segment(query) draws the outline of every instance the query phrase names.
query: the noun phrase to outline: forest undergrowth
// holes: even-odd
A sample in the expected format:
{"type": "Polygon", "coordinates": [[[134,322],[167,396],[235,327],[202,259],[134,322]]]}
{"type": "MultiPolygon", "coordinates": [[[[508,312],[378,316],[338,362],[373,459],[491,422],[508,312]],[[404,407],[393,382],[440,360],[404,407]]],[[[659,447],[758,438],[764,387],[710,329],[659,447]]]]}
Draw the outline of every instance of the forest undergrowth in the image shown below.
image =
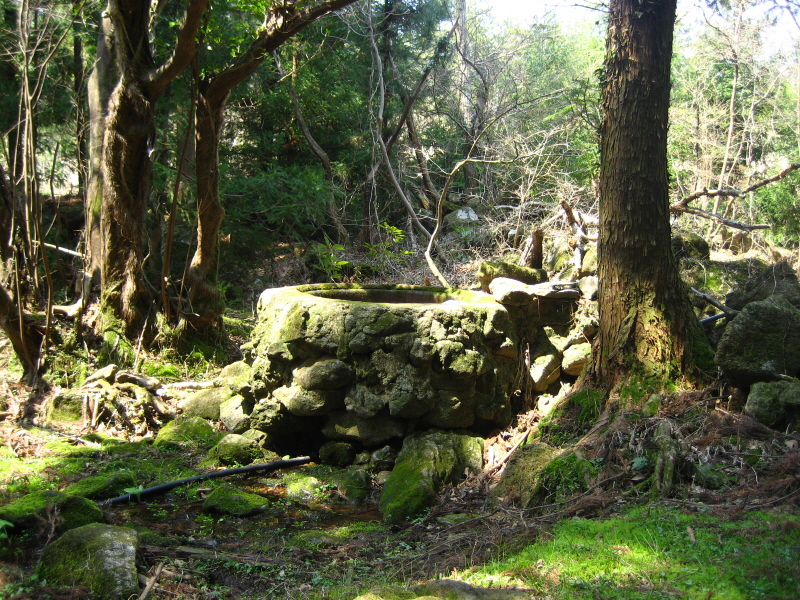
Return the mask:
{"type": "MultiPolygon", "coordinates": [[[[557,419],[543,419],[536,406],[527,406],[504,431],[496,431],[485,443],[487,466],[483,472],[442,490],[437,503],[427,514],[402,525],[385,526],[375,506],[381,483],[374,479],[367,503],[351,506],[332,485],[303,500],[289,497],[282,483],[287,474],[233,478],[232,485],[271,499],[268,510],[248,517],[208,514],[200,506],[211,488],[200,483],[139,504],[103,507],[106,522],[138,529],[142,542],[143,577],[157,580],[150,598],[283,598],[316,600],[351,599],[373,587],[388,584],[410,585],[433,578],[453,578],[481,587],[523,589],[533,598],[690,598],[704,599],[797,598],[800,588],[800,438],[766,429],[736,411],[712,390],[679,391],[664,400],[657,418],[670,420],[683,441],[686,460],[679,467],[678,482],[665,496],[653,492],[652,433],[656,420],[631,412],[586,455],[594,470],[593,484],[553,489],[551,499],[535,508],[521,508],[516,498],[491,494],[514,449],[542,441],[566,448],[580,439],[592,425],[580,411],[565,410],[557,419]],[[713,455],[718,468],[714,485],[699,481],[689,467],[713,455]]],[[[100,366],[64,356],[51,358],[61,368],[33,389],[13,382],[20,377],[8,344],[2,347],[0,394],[5,403],[0,414],[0,505],[37,490],[58,490],[87,476],[123,471],[133,473],[139,485],[155,485],[201,472],[202,449],[156,449],[146,440],[127,440],[113,432],[95,433],[80,422],[46,422],[41,413],[57,386],[68,386],[70,374],[100,366]]],[[[35,567],[40,550],[58,529],[60,515],[50,512],[34,534],[20,535],[0,522],[0,598],[23,600],[89,598],[88,590],[51,588],[36,578],[35,567]]],[[[223,346],[207,340],[184,352],[142,353],[141,363],[170,381],[211,380],[223,365],[237,359],[237,344],[247,339],[254,308],[243,302],[225,317],[230,341],[223,346]]],[[[407,258],[384,274],[387,280],[426,284],[424,264],[407,258]]],[[[269,266],[286,283],[302,283],[309,275],[291,252],[284,263],[269,266]]],[[[448,276],[466,287],[474,275],[476,262],[466,257],[449,265],[448,276]]]]}

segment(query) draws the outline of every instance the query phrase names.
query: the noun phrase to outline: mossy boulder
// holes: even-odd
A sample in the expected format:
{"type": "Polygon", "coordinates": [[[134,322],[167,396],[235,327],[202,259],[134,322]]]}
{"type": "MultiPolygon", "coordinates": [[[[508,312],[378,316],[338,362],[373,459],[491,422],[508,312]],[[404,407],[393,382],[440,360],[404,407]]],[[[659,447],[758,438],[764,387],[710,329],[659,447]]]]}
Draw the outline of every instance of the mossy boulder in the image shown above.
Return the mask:
{"type": "Polygon", "coordinates": [[[288,497],[300,500],[322,502],[346,502],[354,504],[359,504],[365,501],[369,490],[369,483],[364,471],[356,468],[340,469],[325,465],[315,465],[301,469],[296,469],[285,475],[282,480],[288,497]]]}
{"type": "Polygon", "coordinates": [[[390,476],[383,489],[379,503],[380,510],[386,522],[401,522],[418,516],[432,505],[441,486],[450,483],[457,483],[463,476],[465,469],[475,472],[479,472],[482,466],[483,439],[469,435],[440,431],[433,431],[419,434],[414,434],[406,438],[390,476]]]}
{"type": "Polygon", "coordinates": [[[0,520],[4,520],[14,524],[14,533],[19,533],[24,530],[38,527],[43,521],[47,521],[52,518],[56,518],[56,531],[65,531],[77,528],[92,523],[103,522],[103,515],[96,503],[86,498],[56,491],[38,491],[26,495],[0,508],[0,520]]]}
{"type": "Polygon", "coordinates": [[[340,388],[347,385],[355,379],[355,373],[351,367],[343,361],[331,358],[323,358],[309,363],[294,370],[292,375],[294,380],[298,385],[307,390],[330,390],[340,388]]]}
{"type": "Polygon", "coordinates": [[[194,446],[208,448],[212,446],[216,440],[217,435],[212,427],[205,419],[195,416],[183,416],[166,424],[159,432],[154,441],[153,446],[162,447],[171,445],[184,446],[194,446]]]}
{"type": "Polygon", "coordinates": [[[257,442],[250,438],[237,434],[228,434],[221,438],[213,448],[208,453],[209,458],[219,460],[222,464],[229,465],[248,465],[259,460],[263,459],[264,455],[257,442]]]}
{"type": "Polygon", "coordinates": [[[584,367],[591,360],[591,344],[587,342],[572,345],[565,349],[561,365],[561,369],[566,375],[576,376],[580,375],[584,367]]]}
{"type": "Polygon", "coordinates": [[[703,260],[708,259],[710,255],[710,247],[708,242],[701,236],[694,232],[688,231],[673,231],[671,242],[671,247],[676,258],[693,258],[703,260]]]}
{"type": "Polygon", "coordinates": [[[489,292],[489,285],[493,279],[501,277],[513,279],[528,284],[536,284],[547,280],[547,272],[543,269],[534,269],[502,260],[494,260],[481,263],[477,272],[477,277],[484,292],[489,292]]]}
{"type": "Polygon", "coordinates": [[[183,415],[189,417],[200,417],[206,419],[218,420],[220,417],[220,405],[235,395],[232,389],[227,387],[214,387],[198,391],[182,403],[183,415]]]}
{"type": "Polygon", "coordinates": [[[67,532],[57,540],[44,548],[36,573],[50,585],[71,587],[80,585],[89,587],[94,597],[100,600],[117,600],[136,596],[140,593],[136,563],[136,555],[139,546],[138,535],[133,529],[102,524],[90,524],[67,532]]]}
{"type": "Polygon", "coordinates": [[[97,500],[102,500],[112,498],[123,494],[125,489],[135,487],[137,483],[133,474],[129,471],[119,471],[119,472],[97,475],[84,478],[79,481],[69,485],[63,491],[67,494],[97,500]]]}
{"type": "Polygon", "coordinates": [[[800,372],[800,311],[789,303],[784,297],[776,295],[764,300],[747,304],[740,313],[728,325],[718,344],[714,360],[735,386],[747,387],[758,381],[768,381],[777,379],[779,375],[798,376],[800,372]]]}
{"type": "Polygon", "coordinates": [[[775,381],[773,382],[757,382],[751,388],[744,409],[746,413],[765,425],[782,430],[788,428],[797,429],[800,424],[800,381],[775,381]]]}
{"type": "Polygon", "coordinates": [[[203,510],[223,514],[239,517],[248,516],[263,511],[269,504],[269,500],[259,495],[243,491],[230,484],[224,483],[214,489],[207,497],[202,505],[203,510]]]}
{"type": "Polygon", "coordinates": [[[251,422],[250,415],[253,409],[253,402],[246,400],[244,396],[238,394],[222,402],[219,407],[219,418],[225,426],[228,431],[236,434],[240,434],[250,429],[251,422]]]}
{"type": "Polygon", "coordinates": [[[533,442],[521,447],[512,455],[499,482],[492,492],[492,496],[506,499],[518,503],[522,508],[527,508],[538,503],[538,495],[542,473],[545,468],[561,451],[556,448],[542,442],[533,442]]]}
{"type": "Polygon", "coordinates": [[[694,470],[694,479],[697,484],[705,488],[715,490],[721,489],[736,482],[736,476],[724,470],[721,466],[709,463],[695,465],[694,470]]]}
{"type": "Polygon", "coordinates": [[[223,368],[215,382],[218,387],[223,388],[227,387],[235,394],[243,396],[250,400],[252,399],[252,389],[250,381],[252,376],[252,367],[247,363],[243,361],[237,361],[223,368]]]}
{"type": "Polygon", "coordinates": [[[350,443],[338,441],[329,441],[322,445],[319,450],[319,458],[321,463],[336,466],[345,466],[353,463],[356,455],[355,447],[350,443]]]}
{"type": "Polygon", "coordinates": [[[58,391],[50,400],[47,406],[46,417],[48,421],[77,421],[81,419],[83,415],[83,395],[80,391],[63,389],[58,391]]]}

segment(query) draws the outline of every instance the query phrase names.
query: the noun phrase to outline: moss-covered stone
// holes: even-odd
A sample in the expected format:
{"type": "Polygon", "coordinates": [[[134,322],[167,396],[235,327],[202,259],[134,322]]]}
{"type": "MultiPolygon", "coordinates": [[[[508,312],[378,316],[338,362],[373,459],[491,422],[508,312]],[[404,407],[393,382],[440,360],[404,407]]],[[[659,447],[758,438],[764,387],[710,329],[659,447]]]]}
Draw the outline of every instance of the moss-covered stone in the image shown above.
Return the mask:
{"type": "Polygon", "coordinates": [[[20,533],[25,530],[38,527],[42,522],[53,519],[56,525],[56,531],[65,531],[89,524],[103,522],[103,515],[96,503],[91,500],[81,497],[55,491],[36,491],[14,501],[0,508],[0,520],[8,521],[14,525],[14,533],[20,533]]]}
{"type": "Polygon", "coordinates": [[[235,393],[249,398],[253,395],[250,382],[253,373],[253,369],[250,365],[243,361],[238,361],[224,367],[215,381],[218,387],[225,387],[229,388],[235,393]]]}
{"type": "Polygon", "coordinates": [[[694,258],[703,260],[709,258],[710,254],[710,250],[709,243],[703,238],[695,232],[675,230],[672,235],[671,244],[673,252],[677,258],[694,258]]]}
{"type": "Polygon", "coordinates": [[[223,465],[248,465],[263,459],[263,453],[260,447],[254,440],[239,434],[228,434],[221,438],[213,448],[208,453],[209,458],[214,459],[218,459],[223,465]]]}
{"type": "Polygon", "coordinates": [[[101,524],[91,524],[68,532],[44,549],[37,570],[38,575],[50,585],[71,587],[80,585],[89,587],[92,591],[93,596],[101,600],[117,600],[138,595],[139,587],[135,560],[139,544],[137,533],[131,529],[101,524]]]}
{"type": "Polygon", "coordinates": [[[330,441],[322,445],[319,450],[319,458],[322,463],[335,466],[345,466],[351,464],[355,458],[356,452],[355,447],[351,444],[346,442],[330,441]]]}
{"type": "Polygon", "coordinates": [[[534,442],[519,448],[512,456],[499,482],[492,492],[492,497],[504,498],[518,503],[525,508],[535,505],[538,501],[538,496],[542,472],[547,465],[559,454],[559,450],[547,444],[534,442]]]}
{"type": "Polygon", "coordinates": [[[236,395],[221,403],[219,407],[219,417],[222,422],[230,433],[240,434],[250,429],[251,422],[250,415],[254,406],[253,402],[247,400],[241,395],[236,395]]]}
{"type": "Polygon", "coordinates": [[[215,488],[208,496],[203,503],[203,510],[239,517],[248,516],[263,511],[269,504],[269,500],[259,495],[243,491],[229,484],[225,483],[215,488]]]}
{"type": "Polygon", "coordinates": [[[758,381],[773,380],[779,375],[788,375],[794,377],[800,375],[800,311],[789,303],[784,297],[775,295],[763,301],[749,303],[728,325],[717,347],[715,362],[736,386],[748,386],[758,381]]]}
{"type": "Polygon", "coordinates": [[[797,429],[800,424],[800,381],[775,381],[773,382],[758,382],[752,386],[744,408],[745,412],[767,426],[783,430],[787,428],[797,429]]]}
{"type": "Polygon", "coordinates": [[[347,502],[360,505],[366,498],[370,487],[365,473],[360,469],[353,468],[347,469],[340,469],[324,465],[315,465],[302,469],[298,469],[284,475],[282,481],[286,489],[287,496],[300,500],[310,500],[318,502],[347,502]]]}
{"type": "Polygon", "coordinates": [[[77,421],[81,419],[83,415],[83,396],[81,392],[77,391],[64,389],[57,392],[50,400],[47,406],[46,416],[48,421],[77,421]]]}
{"type": "Polygon", "coordinates": [[[200,417],[183,416],[168,423],[160,430],[153,444],[156,448],[170,445],[203,447],[208,448],[214,444],[217,436],[209,423],[200,417]]]}
{"type": "Polygon", "coordinates": [[[123,494],[125,489],[137,486],[135,478],[131,472],[127,471],[119,471],[119,472],[97,475],[84,478],[79,481],[69,485],[63,491],[67,494],[78,496],[95,500],[102,500],[112,498],[123,494]]]}
{"type": "Polygon", "coordinates": [[[434,431],[407,437],[390,476],[383,489],[379,503],[380,510],[386,522],[401,522],[422,514],[435,500],[438,489],[446,483],[456,483],[463,475],[465,469],[475,472],[479,471],[482,465],[483,439],[471,436],[439,431],[434,431]]]}
{"type": "Polygon", "coordinates": [[[508,278],[517,280],[527,284],[534,284],[543,282],[547,280],[547,272],[543,269],[533,269],[506,261],[500,260],[482,262],[477,271],[477,277],[484,292],[489,292],[489,285],[493,279],[500,277],[508,278]]]}
{"type": "Polygon", "coordinates": [[[200,417],[206,419],[218,420],[220,416],[220,405],[234,396],[234,392],[229,387],[215,387],[198,391],[185,401],[182,404],[183,415],[189,417],[200,417]]]}

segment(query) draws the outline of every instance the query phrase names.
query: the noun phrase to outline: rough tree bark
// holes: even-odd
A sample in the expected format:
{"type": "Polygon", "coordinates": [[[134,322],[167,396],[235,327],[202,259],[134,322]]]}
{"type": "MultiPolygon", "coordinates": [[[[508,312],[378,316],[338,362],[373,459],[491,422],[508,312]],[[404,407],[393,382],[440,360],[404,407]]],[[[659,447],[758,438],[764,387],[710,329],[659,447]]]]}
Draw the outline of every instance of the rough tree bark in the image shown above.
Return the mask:
{"type": "Polygon", "coordinates": [[[604,117],[601,132],[599,279],[600,332],[593,373],[596,380],[613,393],[635,378],[646,380],[656,388],[691,371],[707,345],[690,305],[670,244],[667,150],[667,138],[670,85],[670,68],[676,0],[612,0],[610,4],[603,95],[604,117]]]}
{"type": "Polygon", "coordinates": [[[192,316],[187,316],[187,320],[196,330],[207,330],[217,322],[224,309],[224,300],[217,286],[218,254],[218,236],[225,212],[219,197],[219,160],[218,151],[221,128],[224,120],[224,110],[231,90],[253,73],[269,54],[307,26],[323,16],[351,4],[356,0],[328,0],[299,8],[302,3],[284,3],[272,7],[258,36],[244,53],[225,69],[202,79],[198,86],[198,104],[196,114],[196,154],[198,221],[198,236],[197,247],[187,274],[187,280],[192,316]]]}
{"type": "Polygon", "coordinates": [[[189,0],[173,53],[163,65],[156,67],[151,51],[150,34],[151,0],[110,0],[106,10],[113,24],[114,48],[119,78],[109,99],[102,159],[103,183],[102,212],[102,233],[103,243],[102,272],[103,303],[115,318],[120,319],[128,336],[133,336],[142,329],[152,304],[153,289],[149,287],[143,272],[144,228],[152,171],[151,156],[155,143],[154,105],[166,87],[190,62],[196,54],[196,33],[209,0],[189,0]]]}
{"type": "Polygon", "coordinates": [[[97,286],[101,285],[101,273],[103,250],[103,241],[101,227],[103,185],[102,158],[103,140],[109,99],[116,76],[115,64],[111,54],[111,48],[113,36],[110,18],[104,11],[98,18],[98,35],[95,62],[87,83],[87,88],[89,119],[89,136],[85,212],[85,229],[86,261],[85,270],[92,278],[93,285],[97,286]]]}

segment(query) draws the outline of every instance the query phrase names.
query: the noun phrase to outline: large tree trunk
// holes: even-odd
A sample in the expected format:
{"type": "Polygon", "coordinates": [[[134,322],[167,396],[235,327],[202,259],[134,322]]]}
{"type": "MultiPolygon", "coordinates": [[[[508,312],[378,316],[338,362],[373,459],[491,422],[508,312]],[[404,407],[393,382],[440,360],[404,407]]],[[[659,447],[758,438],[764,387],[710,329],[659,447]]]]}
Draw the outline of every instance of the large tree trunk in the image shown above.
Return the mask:
{"type": "Polygon", "coordinates": [[[109,101],[102,159],[103,183],[102,214],[101,218],[103,243],[102,276],[104,311],[108,318],[121,319],[128,337],[137,334],[143,327],[152,306],[153,289],[147,282],[143,272],[144,228],[151,183],[152,168],[151,155],[155,148],[154,105],[166,87],[190,62],[196,54],[196,34],[208,0],[189,0],[184,19],[172,56],[160,67],[155,66],[151,52],[150,35],[151,0],[110,0],[107,9],[114,28],[114,46],[119,79],[109,101]]]}
{"type": "Polygon", "coordinates": [[[110,98],[103,155],[103,168],[102,229],[104,250],[102,268],[102,284],[105,304],[125,323],[127,335],[133,335],[141,329],[145,321],[152,296],[144,276],[142,260],[144,253],[144,225],[150,190],[152,166],[149,149],[154,142],[154,121],[153,106],[135,81],[125,82],[123,78],[110,98]]]}
{"type": "Polygon", "coordinates": [[[668,200],[667,139],[670,86],[670,67],[676,0],[642,3],[638,0],[613,0],[610,5],[603,103],[604,117],[601,130],[599,307],[600,311],[599,350],[595,357],[595,377],[613,392],[632,379],[646,380],[657,388],[689,371],[693,363],[692,347],[703,347],[703,335],[694,316],[671,249],[668,200]]]}

